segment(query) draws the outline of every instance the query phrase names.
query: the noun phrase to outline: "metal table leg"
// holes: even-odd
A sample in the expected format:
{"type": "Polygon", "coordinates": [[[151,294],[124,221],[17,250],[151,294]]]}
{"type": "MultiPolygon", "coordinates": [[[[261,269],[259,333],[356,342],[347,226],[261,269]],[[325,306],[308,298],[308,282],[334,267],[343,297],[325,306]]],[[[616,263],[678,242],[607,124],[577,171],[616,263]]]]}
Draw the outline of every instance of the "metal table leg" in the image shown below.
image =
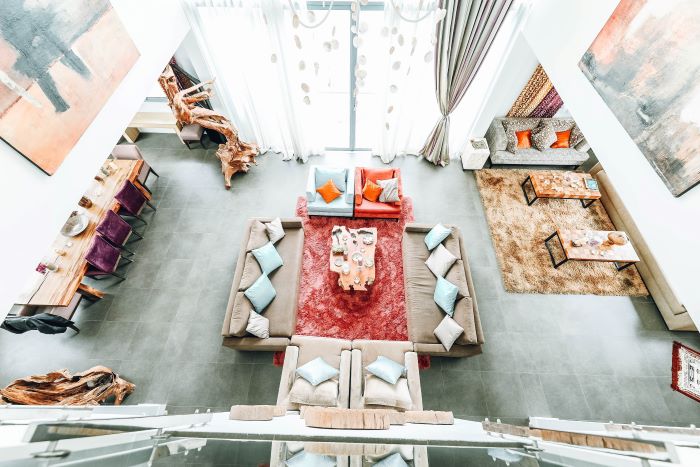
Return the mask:
{"type": "Polygon", "coordinates": [[[555,232],[547,238],[544,242],[546,248],[549,254],[553,267],[556,269],[568,261],[568,259],[566,256],[566,252],[561,241],[560,237],[558,236],[558,232],[555,232]],[[553,239],[555,236],[558,240],[562,250],[564,253],[564,259],[557,263],[555,259],[552,251],[549,245],[549,241],[553,239]]]}
{"type": "Polygon", "coordinates": [[[535,190],[534,189],[534,185],[532,185],[532,181],[530,176],[528,176],[521,185],[521,187],[527,203],[529,207],[530,206],[538,199],[536,192],[534,197],[531,201],[527,193],[526,186],[527,183],[529,180],[534,194],[535,190]]]}
{"type": "Polygon", "coordinates": [[[629,267],[634,264],[634,262],[624,263],[622,263],[614,262],[615,268],[616,266],[617,271],[621,271],[629,267]]]}
{"type": "Polygon", "coordinates": [[[583,199],[582,198],[581,203],[584,208],[587,208],[591,206],[596,200],[595,199],[589,200],[583,199]],[[589,201],[587,204],[586,201],[589,201]]]}

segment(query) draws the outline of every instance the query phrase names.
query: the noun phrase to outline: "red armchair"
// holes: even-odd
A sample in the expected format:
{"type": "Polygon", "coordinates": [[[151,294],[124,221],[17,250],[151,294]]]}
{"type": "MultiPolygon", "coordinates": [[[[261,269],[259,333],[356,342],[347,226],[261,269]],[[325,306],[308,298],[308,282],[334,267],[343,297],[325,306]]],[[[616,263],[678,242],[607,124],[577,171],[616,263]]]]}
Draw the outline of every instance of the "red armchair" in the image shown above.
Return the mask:
{"type": "Polygon", "coordinates": [[[379,168],[357,167],[355,174],[355,196],[354,217],[369,218],[383,218],[398,219],[401,215],[401,201],[392,203],[376,202],[370,201],[363,197],[362,192],[365,182],[369,180],[375,183],[378,180],[383,180],[393,178],[398,178],[398,188],[400,201],[403,199],[402,184],[399,168],[379,168]]]}

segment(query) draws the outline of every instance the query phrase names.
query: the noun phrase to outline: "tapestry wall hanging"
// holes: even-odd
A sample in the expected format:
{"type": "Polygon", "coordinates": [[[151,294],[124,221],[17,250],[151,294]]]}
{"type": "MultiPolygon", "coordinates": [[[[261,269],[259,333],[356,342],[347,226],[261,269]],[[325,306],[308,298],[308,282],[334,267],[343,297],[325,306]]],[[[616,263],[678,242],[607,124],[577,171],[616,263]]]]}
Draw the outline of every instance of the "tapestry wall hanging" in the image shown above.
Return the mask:
{"type": "Polygon", "coordinates": [[[697,47],[700,42],[700,6],[696,0],[622,0],[579,63],[580,68],[674,196],[680,196],[700,182],[700,91],[700,54],[697,47]]]}
{"type": "Polygon", "coordinates": [[[30,0],[3,0],[0,4],[0,138],[49,175],[53,175],[63,161],[139,57],[138,51],[108,0],[72,0],[68,2],[38,2],[30,0]]]}
{"type": "Polygon", "coordinates": [[[552,118],[563,105],[562,100],[542,66],[538,64],[532,75],[507,114],[508,117],[552,118]]]}
{"type": "Polygon", "coordinates": [[[672,388],[688,397],[700,402],[700,353],[678,342],[674,341],[672,355],[672,388]]]}

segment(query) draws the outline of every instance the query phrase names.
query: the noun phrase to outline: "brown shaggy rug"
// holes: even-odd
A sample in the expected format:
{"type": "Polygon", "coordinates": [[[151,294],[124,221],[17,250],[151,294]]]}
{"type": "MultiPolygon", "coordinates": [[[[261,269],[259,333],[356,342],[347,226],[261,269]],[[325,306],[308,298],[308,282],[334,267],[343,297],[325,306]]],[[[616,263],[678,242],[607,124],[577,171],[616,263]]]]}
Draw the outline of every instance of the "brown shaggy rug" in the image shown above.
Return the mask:
{"type": "MultiPolygon", "coordinates": [[[[616,295],[648,295],[648,291],[634,266],[618,272],[612,263],[569,261],[557,269],[553,268],[544,240],[558,228],[606,230],[615,230],[613,225],[601,203],[597,200],[589,209],[584,209],[578,200],[539,199],[531,206],[527,205],[520,185],[527,176],[527,170],[502,170],[491,169],[476,171],[477,184],[481,195],[506,290],[510,292],[532,293],[616,295]]],[[[557,242],[549,244],[554,248],[558,247],[557,242]]]]}

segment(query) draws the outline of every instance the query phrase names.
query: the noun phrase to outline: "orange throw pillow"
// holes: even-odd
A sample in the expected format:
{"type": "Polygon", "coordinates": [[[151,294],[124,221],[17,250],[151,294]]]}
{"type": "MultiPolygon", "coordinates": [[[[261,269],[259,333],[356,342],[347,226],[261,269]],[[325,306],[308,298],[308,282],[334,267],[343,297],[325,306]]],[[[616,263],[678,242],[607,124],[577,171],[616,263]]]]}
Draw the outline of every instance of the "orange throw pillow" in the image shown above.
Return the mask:
{"type": "Polygon", "coordinates": [[[564,131],[560,132],[556,132],[557,141],[553,143],[550,147],[553,148],[561,148],[561,149],[570,147],[570,139],[571,129],[564,131]]]}
{"type": "Polygon", "coordinates": [[[517,149],[526,149],[531,148],[531,138],[532,130],[524,130],[522,131],[517,131],[515,132],[517,139],[517,149]]]}
{"type": "Polygon", "coordinates": [[[382,191],[382,187],[368,180],[365,184],[363,191],[363,195],[368,201],[376,202],[380,195],[382,191]]]}
{"type": "Polygon", "coordinates": [[[341,193],[330,178],[326,183],[317,189],[316,191],[321,194],[326,203],[330,203],[341,195],[341,193]]]}

